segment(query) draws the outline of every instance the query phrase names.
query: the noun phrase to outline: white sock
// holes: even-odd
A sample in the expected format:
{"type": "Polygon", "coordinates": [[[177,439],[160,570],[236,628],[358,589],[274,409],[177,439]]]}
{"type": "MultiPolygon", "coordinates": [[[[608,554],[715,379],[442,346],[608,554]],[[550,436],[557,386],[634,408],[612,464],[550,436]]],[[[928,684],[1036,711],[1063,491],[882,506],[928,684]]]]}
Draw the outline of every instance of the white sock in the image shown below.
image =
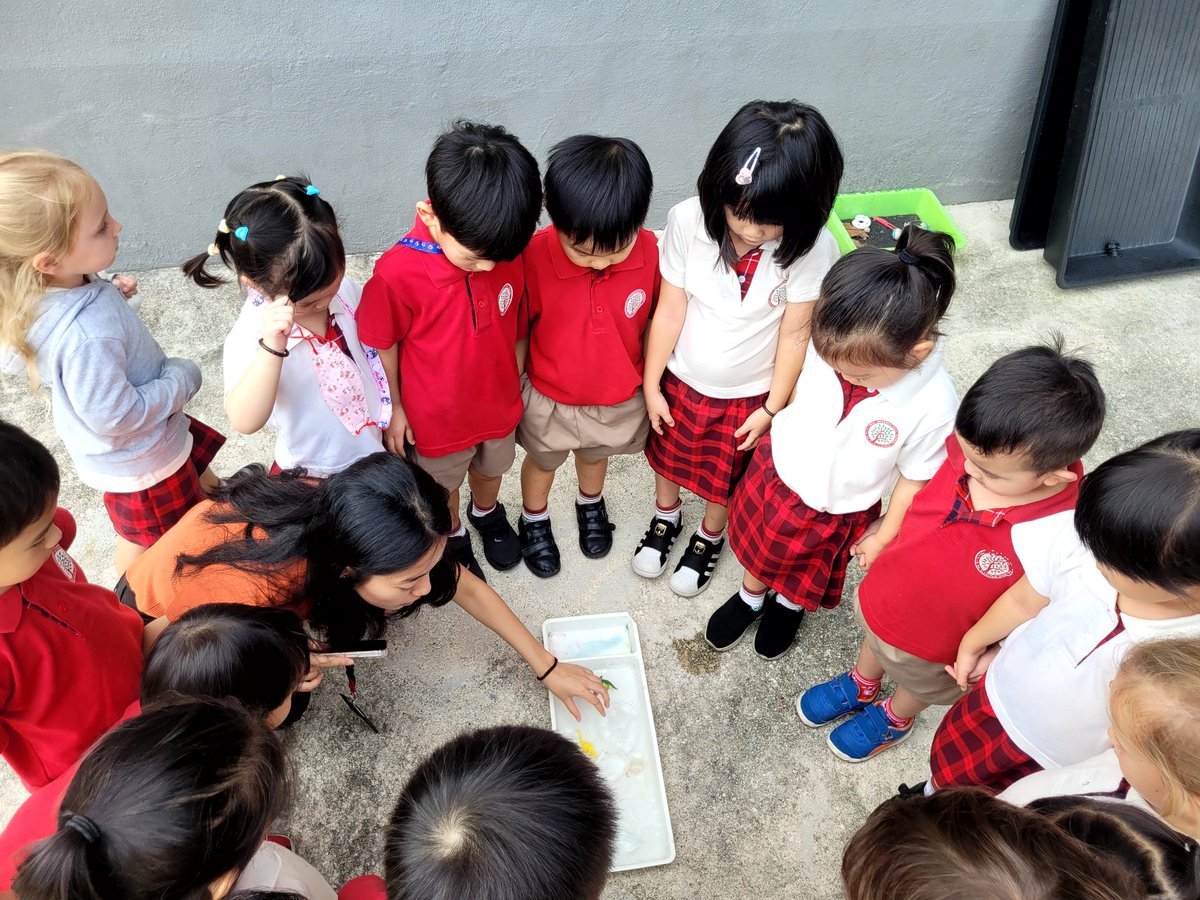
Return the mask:
{"type": "Polygon", "coordinates": [[[766,592],[765,588],[761,593],[751,592],[743,585],[739,590],[740,599],[755,612],[759,611],[763,608],[766,592]]]}
{"type": "Polygon", "coordinates": [[[927,780],[923,790],[924,797],[932,796],[936,791],[932,778],[927,780]]]}
{"type": "Polygon", "coordinates": [[[523,508],[522,515],[523,520],[529,523],[547,521],[550,519],[550,515],[548,506],[540,512],[532,513],[527,508],[523,508]]]}
{"type": "Polygon", "coordinates": [[[579,505],[587,505],[599,503],[602,499],[602,494],[592,497],[586,496],[580,489],[577,493],[576,503],[579,505]]]}
{"type": "Polygon", "coordinates": [[[464,524],[460,523],[459,527],[448,536],[452,538],[464,536],[466,533],[466,529],[464,524]]]}
{"type": "Polygon", "coordinates": [[[776,595],[776,601],[785,608],[794,611],[799,611],[803,609],[803,607],[788,600],[781,595],[776,595]]]}
{"type": "Polygon", "coordinates": [[[679,524],[681,517],[682,504],[678,503],[673,509],[664,509],[656,504],[655,509],[655,513],[656,517],[674,524],[679,524]]]}
{"type": "Polygon", "coordinates": [[[724,527],[716,534],[709,533],[701,522],[696,531],[697,536],[709,542],[714,544],[720,541],[724,538],[726,531],[724,527]]]}
{"type": "Polygon", "coordinates": [[[475,503],[473,499],[470,506],[471,513],[474,517],[478,518],[486,515],[496,509],[496,504],[494,504],[489,509],[485,510],[480,509],[475,503]]]}

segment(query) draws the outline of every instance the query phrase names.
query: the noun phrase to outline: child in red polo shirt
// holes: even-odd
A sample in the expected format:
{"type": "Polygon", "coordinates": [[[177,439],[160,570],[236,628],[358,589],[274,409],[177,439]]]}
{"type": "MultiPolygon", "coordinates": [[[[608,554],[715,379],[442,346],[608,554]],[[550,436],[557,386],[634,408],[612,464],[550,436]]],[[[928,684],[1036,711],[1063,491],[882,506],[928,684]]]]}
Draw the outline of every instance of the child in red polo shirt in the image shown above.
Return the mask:
{"type": "Polygon", "coordinates": [[[497,499],[502,476],[510,469],[515,456],[514,433],[523,411],[515,347],[523,321],[524,275],[519,256],[534,232],[541,209],[542,195],[537,162],[516,138],[500,127],[460,121],[437,139],[425,167],[429,199],[418,203],[414,228],[380,259],[364,289],[358,316],[359,337],[365,345],[378,349],[390,385],[393,413],[383,441],[389,451],[409,456],[449,491],[453,528],[448,546],[471,571],[483,578],[459,514],[459,489],[466,478],[473,498],[467,516],[482,536],[487,562],[500,571],[514,567],[521,559],[518,539],[497,499]]]}
{"type": "Polygon", "coordinates": [[[1105,415],[1105,397],[1089,362],[1063,353],[1061,338],[1052,346],[1027,347],[998,359],[968,391],[956,415],[955,433],[946,440],[948,457],[932,480],[917,494],[890,544],[877,537],[863,539],[854,549],[867,575],[859,589],[857,610],[866,635],[854,669],[804,692],[796,703],[802,722],[815,728],[854,712],[832,731],[827,742],[836,756],[852,762],[862,761],[908,737],[916,715],[929,706],[955,703],[962,692],[944,667],[954,663],[962,637],[1005,591],[1021,580],[1029,554],[1041,554],[1059,532],[1070,533],[1082,466],[1080,460],[1097,438],[1105,415]],[[893,696],[881,701],[877,698],[885,671],[897,685],[893,696]]]}
{"type": "Polygon", "coordinates": [[[112,592],[88,583],[80,567],[66,552],[75,535],[75,522],[67,511],[57,507],[60,474],[55,460],[41,444],[15,426],[0,421],[0,751],[29,790],[43,786],[66,771],[100,735],[120,719],[126,707],[137,698],[142,661],[142,620],[135,611],[121,605],[112,592]]]}
{"type": "Polygon", "coordinates": [[[527,450],[521,473],[523,511],[518,528],[522,554],[530,571],[543,578],[560,570],[560,555],[551,527],[547,501],[557,468],[574,452],[578,485],[576,508],[581,552],[588,558],[602,558],[612,549],[612,529],[602,495],[610,455],[642,452],[649,426],[642,390],[644,336],[656,299],[659,284],[657,238],[642,226],[649,208],[653,184],[649,163],[639,147],[629,140],[577,134],[551,148],[545,179],[546,208],[553,224],[537,232],[523,255],[528,301],[529,337],[523,384],[524,413],[516,440],[527,450]]]}

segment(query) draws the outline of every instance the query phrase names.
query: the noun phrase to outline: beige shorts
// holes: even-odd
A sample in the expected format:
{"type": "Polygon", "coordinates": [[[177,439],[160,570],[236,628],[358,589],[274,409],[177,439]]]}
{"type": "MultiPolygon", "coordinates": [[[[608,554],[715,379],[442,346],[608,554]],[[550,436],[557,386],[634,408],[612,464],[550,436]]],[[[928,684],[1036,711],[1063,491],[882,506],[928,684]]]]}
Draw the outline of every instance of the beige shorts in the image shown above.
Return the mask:
{"type": "Polygon", "coordinates": [[[515,459],[515,433],[500,438],[491,439],[460,451],[437,457],[426,457],[410,447],[408,455],[409,461],[423,469],[447,490],[452,492],[462,486],[469,469],[486,477],[501,477],[510,470],[515,459]]]}
{"type": "Polygon", "coordinates": [[[641,453],[650,427],[641,388],[630,400],[611,406],[575,406],[559,403],[541,394],[524,376],[522,385],[524,413],[516,432],[516,439],[538,467],[546,471],[553,471],[563,463],[571,452],[587,462],[595,462],[615,455],[641,453]]]}
{"type": "Polygon", "coordinates": [[[881,640],[869,628],[862,614],[860,605],[856,597],[854,607],[857,620],[864,633],[866,644],[894,682],[904,688],[920,701],[932,705],[950,705],[963,696],[962,691],[940,663],[929,661],[897,648],[881,640]]]}

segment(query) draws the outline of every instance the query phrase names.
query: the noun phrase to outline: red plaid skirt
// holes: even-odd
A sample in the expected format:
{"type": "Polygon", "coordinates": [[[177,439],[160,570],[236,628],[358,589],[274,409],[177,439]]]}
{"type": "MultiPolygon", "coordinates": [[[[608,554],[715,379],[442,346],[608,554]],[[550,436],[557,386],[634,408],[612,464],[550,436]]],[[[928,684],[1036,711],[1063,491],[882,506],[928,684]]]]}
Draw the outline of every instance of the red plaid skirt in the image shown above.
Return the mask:
{"type": "Polygon", "coordinates": [[[1008,735],[996,715],[986,691],[986,675],[972,691],[956,702],[945,715],[934,736],[930,756],[933,784],[939,788],[955,785],[977,785],[999,792],[1025,776],[1041,770],[1041,766],[1017,746],[1008,735]]]}
{"type": "Polygon", "coordinates": [[[662,437],[651,429],[645,450],[647,461],[656,473],[707,500],[727,506],[735,488],[749,464],[752,451],[737,451],[740,440],[733,435],[751,414],[761,407],[767,395],[730,399],[711,398],[696,391],[668,371],[664,375],[661,387],[675,423],[673,427],[664,427],[662,437]]]}
{"type": "Polygon", "coordinates": [[[833,514],[812,509],[779,477],[773,461],[769,431],[757,445],[745,476],[737,486],[729,506],[729,545],[748,572],[775,590],[784,598],[810,611],[837,606],[841,599],[851,547],[858,541],[869,524],[879,516],[879,502],[867,510],[846,514],[833,514]]]}
{"type": "Polygon", "coordinates": [[[181,518],[193,506],[205,497],[198,478],[207,468],[225,441],[225,436],[188,415],[193,444],[189,460],[172,475],[151,487],[132,493],[104,492],[104,502],[117,534],[128,541],[148,548],[181,518]]]}

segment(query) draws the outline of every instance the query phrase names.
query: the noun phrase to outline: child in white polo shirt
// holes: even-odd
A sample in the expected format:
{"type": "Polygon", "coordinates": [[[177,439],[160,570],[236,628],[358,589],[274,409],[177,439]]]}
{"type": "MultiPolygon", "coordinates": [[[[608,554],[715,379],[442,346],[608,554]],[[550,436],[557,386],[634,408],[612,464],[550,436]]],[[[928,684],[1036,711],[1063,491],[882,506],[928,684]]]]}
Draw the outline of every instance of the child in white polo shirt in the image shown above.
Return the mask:
{"type": "Polygon", "coordinates": [[[745,569],[741,588],[713,613],[706,628],[706,641],[721,652],[735,646],[761,615],[755,650],[767,660],[780,657],[793,645],[804,611],[835,607],[840,601],[847,563],[852,553],[872,557],[895,536],[911,500],[943,463],[958,401],[952,379],[943,367],[938,328],[955,289],[951,237],[910,227],[901,234],[895,252],[863,247],[837,261],[825,278],[812,312],[811,345],[790,406],[778,414],[769,437],[762,439],[730,504],[730,545],[745,569]],[[883,495],[896,483],[886,514],[869,537],[866,531],[878,515],[883,495]]]}
{"type": "Polygon", "coordinates": [[[817,110],[803,103],[752,101],[736,113],[711,148],[698,182],[699,195],[672,208],[660,248],[661,283],[658,304],[648,332],[643,388],[652,431],[647,441],[645,456],[655,472],[656,510],[631,564],[635,572],[650,579],[662,575],[681,526],[680,490],[686,488],[707,501],[705,515],[670,579],[675,594],[691,598],[707,588],[723,545],[730,496],[749,463],[751,451],[791,395],[804,359],[809,315],[822,278],[839,255],[835,240],[825,227],[843,172],[843,157],[829,125],[817,110]]]}
{"type": "Polygon", "coordinates": [[[1170,433],[1108,460],[1082,482],[1075,513],[1076,540],[1049,548],[1038,566],[1027,560],[1025,577],[1004,594],[964,637],[952,673],[965,691],[977,677],[975,688],[952,707],[935,733],[931,754],[932,778],[926,790],[973,783],[998,790],[1039,769],[1074,765],[1110,747],[1108,705],[1109,689],[1121,657],[1130,645],[1160,637],[1200,635],[1200,428],[1170,433]],[[988,650],[1003,639],[1003,644],[988,668],[988,650]]]}

